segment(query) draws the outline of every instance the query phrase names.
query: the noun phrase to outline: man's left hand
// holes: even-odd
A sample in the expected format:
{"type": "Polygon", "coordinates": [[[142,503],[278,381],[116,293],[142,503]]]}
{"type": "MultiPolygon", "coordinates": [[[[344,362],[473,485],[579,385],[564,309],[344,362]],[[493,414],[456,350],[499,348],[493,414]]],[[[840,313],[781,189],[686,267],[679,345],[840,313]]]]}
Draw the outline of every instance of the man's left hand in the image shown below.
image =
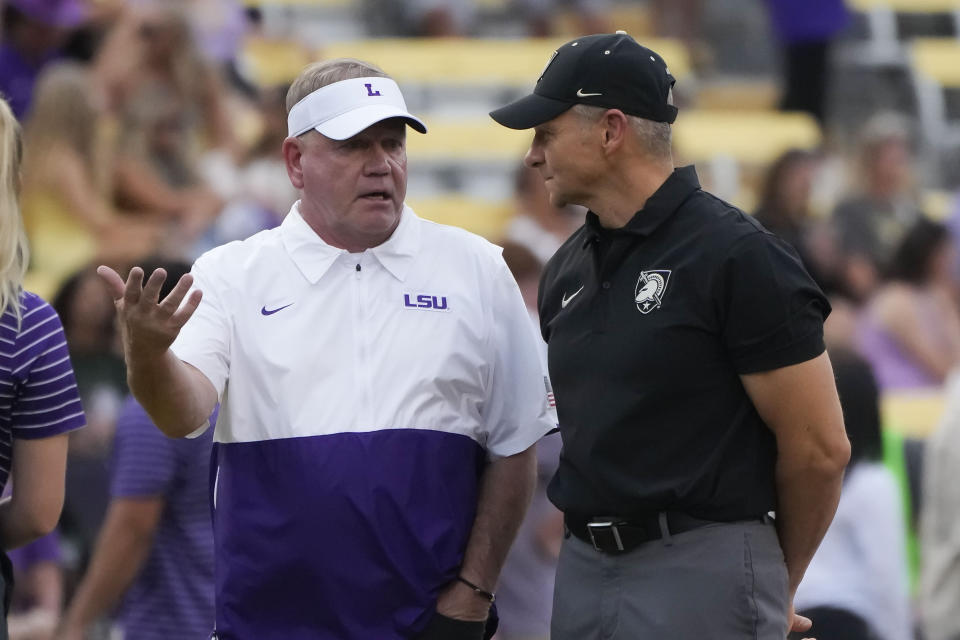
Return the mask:
{"type": "Polygon", "coordinates": [[[467,586],[459,581],[454,581],[441,592],[437,602],[436,609],[439,614],[451,618],[468,621],[485,621],[489,613],[490,603],[467,586]]]}

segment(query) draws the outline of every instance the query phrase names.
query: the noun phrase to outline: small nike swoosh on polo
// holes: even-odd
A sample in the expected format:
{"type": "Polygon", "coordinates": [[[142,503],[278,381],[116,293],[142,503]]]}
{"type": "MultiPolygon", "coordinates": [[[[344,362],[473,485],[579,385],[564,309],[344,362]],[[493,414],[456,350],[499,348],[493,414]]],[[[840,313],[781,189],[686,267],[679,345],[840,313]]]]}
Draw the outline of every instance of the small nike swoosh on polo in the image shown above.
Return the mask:
{"type": "Polygon", "coordinates": [[[564,293],[561,303],[561,307],[563,310],[584,288],[584,284],[577,291],[568,297],[564,293]]]}
{"type": "Polygon", "coordinates": [[[268,310],[265,306],[261,308],[261,315],[268,316],[274,314],[290,306],[295,303],[291,303],[271,310],[268,310]]]}
{"type": "Polygon", "coordinates": [[[600,96],[604,94],[600,93],[587,93],[583,92],[582,88],[577,91],[576,95],[579,97],[583,97],[600,96]]]}

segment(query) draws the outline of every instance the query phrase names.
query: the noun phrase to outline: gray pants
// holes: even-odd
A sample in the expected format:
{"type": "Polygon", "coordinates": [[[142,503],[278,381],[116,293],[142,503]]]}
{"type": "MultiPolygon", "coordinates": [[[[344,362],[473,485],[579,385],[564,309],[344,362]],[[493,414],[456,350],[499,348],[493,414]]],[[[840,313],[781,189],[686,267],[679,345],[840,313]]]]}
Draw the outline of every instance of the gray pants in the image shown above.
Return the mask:
{"type": "Polygon", "coordinates": [[[645,544],[626,554],[612,555],[597,551],[590,545],[571,535],[564,541],[558,563],[550,640],[785,640],[787,632],[788,582],[784,559],[773,524],[753,521],[714,524],[645,544]]]}

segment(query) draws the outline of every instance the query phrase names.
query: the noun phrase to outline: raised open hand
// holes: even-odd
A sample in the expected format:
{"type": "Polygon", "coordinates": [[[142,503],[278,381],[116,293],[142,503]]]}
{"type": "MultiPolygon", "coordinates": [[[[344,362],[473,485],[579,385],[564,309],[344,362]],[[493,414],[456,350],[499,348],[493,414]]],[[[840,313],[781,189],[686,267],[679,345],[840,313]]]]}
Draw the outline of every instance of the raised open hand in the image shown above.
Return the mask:
{"type": "Polygon", "coordinates": [[[144,271],[139,267],[133,267],[125,282],[117,272],[106,266],[99,266],[97,272],[107,285],[116,305],[126,358],[141,358],[160,357],[166,352],[183,326],[196,310],[202,297],[201,291],[195,290],[187,296],[194,278],[189,274],[184,275],[166,297],[160,302],[159,295],[167,274],[164,269],[156,269],[144,283],[144,271]]]}

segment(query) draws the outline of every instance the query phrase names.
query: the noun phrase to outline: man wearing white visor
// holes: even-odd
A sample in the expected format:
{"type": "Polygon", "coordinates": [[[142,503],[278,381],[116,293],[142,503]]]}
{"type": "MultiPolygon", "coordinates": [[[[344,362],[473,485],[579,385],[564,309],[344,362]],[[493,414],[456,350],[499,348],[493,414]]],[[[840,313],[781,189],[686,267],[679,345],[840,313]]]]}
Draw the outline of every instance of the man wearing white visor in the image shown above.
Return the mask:
{"type": "Polygon", "coordinates": [[[166,274],[132,269],[126,280],[105,266],[99,270],[113,292],[123,332],[130,387],[161,430],[175,438],[199,433],[217,401],[221,403],[211,480],[216,554],[216,625],[213,637],[221,640],[408,639],[481,639],[494,633],[491,605],[500,568],[527,505],[534,481],[533,443],[556,425],[532,330],[519,291],[495,246],[464,231],[423,221],[406,205],[406,126],[425,134],[425,124],[408,112],[398,86],[376,67],[356,60],[340,59],[312,65],[303,71],[288,92],[289,135],[282,145],[290,181],[303,194],[279,228],[208,251],[162,302],[157,293],[166,274]]]}

